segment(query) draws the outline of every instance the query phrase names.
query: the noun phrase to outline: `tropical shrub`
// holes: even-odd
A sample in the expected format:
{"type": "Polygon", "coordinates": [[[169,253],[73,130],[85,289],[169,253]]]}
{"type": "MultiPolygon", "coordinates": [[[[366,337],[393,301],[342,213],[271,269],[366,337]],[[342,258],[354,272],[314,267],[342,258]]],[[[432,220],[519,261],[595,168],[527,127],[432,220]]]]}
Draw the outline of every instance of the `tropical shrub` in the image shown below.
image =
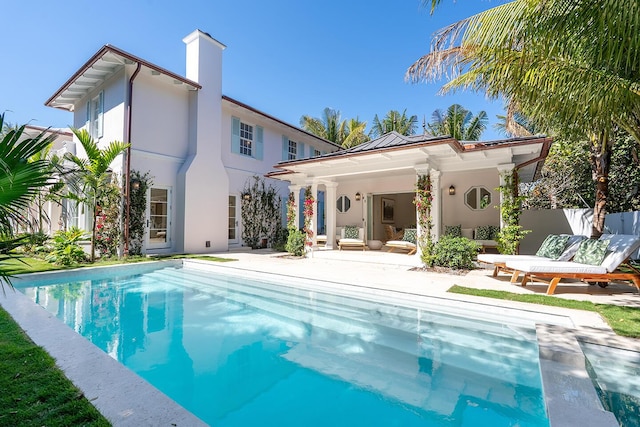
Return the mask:
{"type": "Polygon", "coordinates": [[[98,204],[99,208],[99,212],[97,212],[97,217],[95,241],[95,247],[99,252],[101,257],[117,257],[119,250],[121,239],[121,228],[120,217],[122,200],[120,187],[114,175],[111,183],[105,185],[101,193],[101,197],[98,204]]]}
{"type": "Polygon", "coordinates": [[[67,231],[58,231],[54,234],[53,243],[53,251],[45,258],[48,262],[66,266],[87,261],[87,257],[79,242],[87,237],[84,231],[77,227],[73,227],[67,231]]]}
{"type": "Polygon", "coordinates": [[[283,228],[281,227],[276,233],[274,240],[273,245],[274,250],[282,252],[282,251],[286,251],[286,246],[288,241],[289,231],[287,228],[283,228]]]}
{"type": "Polygon", "coordinates": [[[305,250],[306,233],[298,229],[290,229],[289,232],[286,247],[286,251],[295,256],[301,256],[304,254],[305,250]]]}
{"type": "Polygon", "coordinates": [[[301,256],[304,254],[306,235],[303,231],[299,230],[296,223],[297,221],[297,207],[295,203],[295,198],[293,193],[290,193],[287,204],[287,230],[288,234],[287,238],[287,242],[285,246],[286,251],[292,255],[297,256],[301,256]]]}
{"type": "Polygon", "coordinates": [[[49,234],[42,232],[36,232],[34,233],[25,233],[20,236],[24,239],[21,248],[24,253],[33,254],[40,252],[44,249],[44,245],[49,239],[49,234]]]}
{"type": "Polygon", "coordinates": [[[443,235],[434,246],[433,253],[433,265],[457,269],[470,269],[474,268],[473,260],[478,251],[479,247],[478,243],[463,237],[456,237],[443,235]]]}

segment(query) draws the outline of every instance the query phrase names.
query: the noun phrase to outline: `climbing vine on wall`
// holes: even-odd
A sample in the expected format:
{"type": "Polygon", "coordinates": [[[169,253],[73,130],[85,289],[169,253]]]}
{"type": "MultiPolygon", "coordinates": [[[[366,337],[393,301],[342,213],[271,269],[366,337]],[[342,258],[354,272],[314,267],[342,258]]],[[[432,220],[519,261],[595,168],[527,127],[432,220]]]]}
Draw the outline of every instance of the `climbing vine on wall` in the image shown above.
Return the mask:
{"type": "Polygon", "coordinates": [[[418,216],[418,226],[420,230],[420,235],[418,243],[422,253],[422,261],[427,266],[433,266],[433,247],[434,247],[432,234],[433,222],[431,214],[431,210],[433,199],[431,180],[429,174],[419,175],[416,187],[416,194],[414,200],[418,216]]]}
{"type": "Polygon", "coordinates": [[[147,191],[153,184],[149,171],[143,174],[135,169],[130,172],[130,178],[131,182],[130,189],[129,226],[128,255],[142,255],[142,251],[144,239],[146,218],[147,198],[147,191]]]}

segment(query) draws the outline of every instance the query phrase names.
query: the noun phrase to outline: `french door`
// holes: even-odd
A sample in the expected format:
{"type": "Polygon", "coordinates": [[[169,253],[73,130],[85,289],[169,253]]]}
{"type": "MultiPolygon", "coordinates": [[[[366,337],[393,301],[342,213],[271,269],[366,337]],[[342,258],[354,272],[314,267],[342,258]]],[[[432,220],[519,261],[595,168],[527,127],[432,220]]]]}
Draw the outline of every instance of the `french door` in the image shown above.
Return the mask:
{"type": "Polygon", "coordinates": [[[239,239],[239,199],[238,195],[229,195],[228,200],[228,244],[238,244],[240,240],[239,239]]]}
{"type": "Polygon", "coordinates": [[[147,227],[148,231],[147,236],[147,248],[154,249],[169,248],[171,245],[171,188],[152,187],[148,191],[148,210],[147,227]]]}

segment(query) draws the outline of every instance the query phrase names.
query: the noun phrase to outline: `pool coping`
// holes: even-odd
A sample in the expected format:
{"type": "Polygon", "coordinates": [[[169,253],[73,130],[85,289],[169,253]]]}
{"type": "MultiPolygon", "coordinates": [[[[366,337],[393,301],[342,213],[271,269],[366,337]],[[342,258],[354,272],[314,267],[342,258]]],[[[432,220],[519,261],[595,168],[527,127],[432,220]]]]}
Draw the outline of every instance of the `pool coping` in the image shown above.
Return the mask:
{"type": "MultiPolygon", "coordinates": [[[[207,425],[138,375],[121,364],[20,292],[10,290],[0,299],[0,303],[36,344],[46,350],[70,379],[109,421],[118,426],[151,425],[207,425]]],[[[584,365],[584,355],[577,340],[628,349],[627,340],[603,328],[536,322],[536,331],[540,352],[540,365],[545,399],[551,427],[595,425],[605,427],[619,425],[612,413],[604,410],[584,365]]],[[[428,296],[357,284],[287,276],[293,279],[303,279],[306,287],[312,282],[322,282],[322,287],[315,287],[319,292],[348,291],[349,296],[384,298],[390,296],[404,303],[415,301],[416,297],[448,304],[485,307],[490,306],[493,316],[501,316],[511,312],[533,316],[570,317],[551,307],[543,307],[532,304],[495,302],[491,304],[480,298],[428,296]]],[[[91,269],[125,269],[148,265],[183,265],[200,269],[230,271],[243,275],[276,276],[271,272],[256,271],[197,260],[171,260],[38,273],[20,276],[19,280],[44,279],[60,275],[71,276],[84,274],[91,269]]],[[[640,346],[633,342],[633,351],[640,351],[640,346]]]]}

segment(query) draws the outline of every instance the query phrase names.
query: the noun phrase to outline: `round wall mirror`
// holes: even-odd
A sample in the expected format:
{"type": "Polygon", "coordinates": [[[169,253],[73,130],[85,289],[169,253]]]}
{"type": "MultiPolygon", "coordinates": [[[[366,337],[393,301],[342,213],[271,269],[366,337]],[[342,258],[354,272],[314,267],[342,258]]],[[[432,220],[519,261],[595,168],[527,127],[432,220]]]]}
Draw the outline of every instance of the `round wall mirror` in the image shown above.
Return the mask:
{"type": "Polygon", "coordinates": [[[490,206],[492,200],[492,196],[490,191],[484,187],[473,187],[468,190],[465,194],[465,203],[470,209],[475,210],[483,210],[490,206]]]}

